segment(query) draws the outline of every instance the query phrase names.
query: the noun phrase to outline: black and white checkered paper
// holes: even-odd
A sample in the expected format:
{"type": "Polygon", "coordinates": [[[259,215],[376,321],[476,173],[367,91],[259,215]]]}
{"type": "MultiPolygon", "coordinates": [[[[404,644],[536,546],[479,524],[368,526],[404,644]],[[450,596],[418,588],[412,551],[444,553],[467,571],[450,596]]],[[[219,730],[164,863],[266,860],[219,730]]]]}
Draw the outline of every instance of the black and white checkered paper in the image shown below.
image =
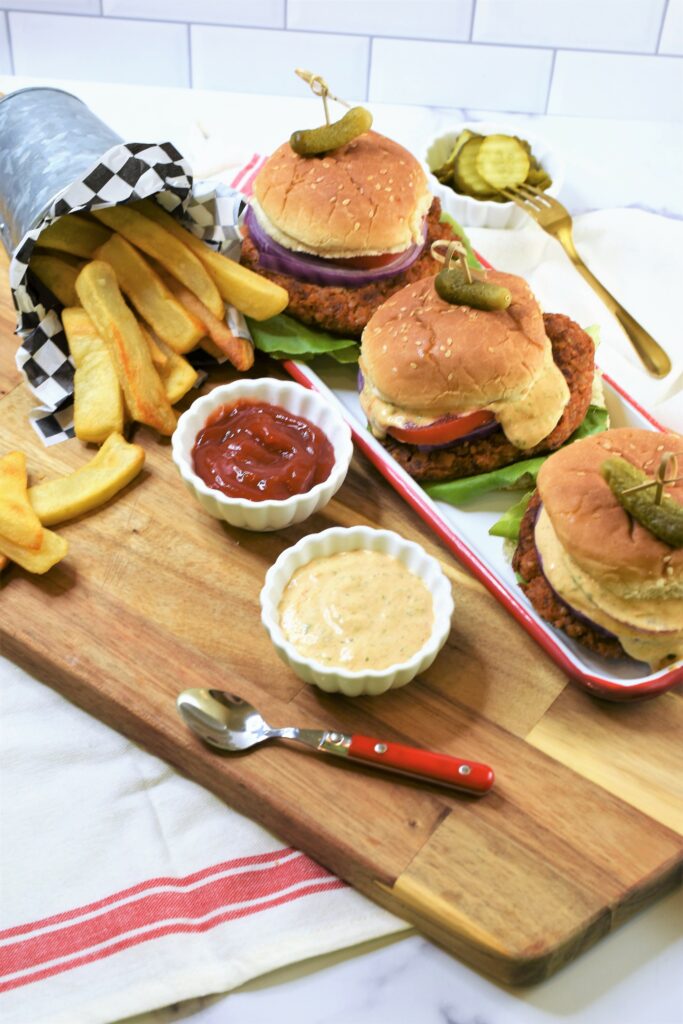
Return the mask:
{"type": "MultiPolygon", "coordinates": [[[[169,142],[160,144],[130,143],[115,146],[81,179],[72,183],[53,200],[39,224],[25,235],[12,257],[9,274],[13,297],[17,312],[17,333],[23,338],[16,359],[17,365],[40,404],[30,415],[33,427],[47,446],[73,437],[73,385],[74,371],[60,317],[62,305],[28,272],[31,255],[42,230],[64,215],[127,203],[154,196],[160,204],[198,237],[229,257],[239,258],[240,238],[238,227],[247,202],[240,192],[220,184],[194,182],[188,164],[174,146],[169,142]]],[[[250,337],[244,318],[235,310],[228,308],[226,317],[233,332],[244,337],[250,337]]],[[[198,369],[206,369],[213,360],[206,353],[198,353],[198,369]]]]}

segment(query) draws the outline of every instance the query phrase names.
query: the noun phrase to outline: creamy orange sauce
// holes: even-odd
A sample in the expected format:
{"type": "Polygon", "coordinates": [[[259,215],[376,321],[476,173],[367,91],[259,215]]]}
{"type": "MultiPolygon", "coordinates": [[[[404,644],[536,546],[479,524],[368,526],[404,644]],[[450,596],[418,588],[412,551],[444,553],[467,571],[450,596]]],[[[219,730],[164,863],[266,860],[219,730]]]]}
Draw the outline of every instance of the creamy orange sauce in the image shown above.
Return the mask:
{"type": "MultiPolygon", "coordinates": [[[[548,341],[543,369],[531,385],[525,395],[514,399],[503,399],[476,407],[458,402],[456,394],[451,395],[449,413],[458,414],[484,409],[494,413],[507,439],[520,450],[532,448],[549,435],[557,424],[569,400],[570,395],[568,386],[562,373],[553,361],[551,345],[548,341]]],[[[361,358],[359,364],[364,377],[363,389],[360,395],[360,402],[374,436],[383,439],[390,427],[420,426],[432,423],[437,415],[445,415],[443,411],[437,414],[426,410],[401,408],[385,400],[368,375],[361,358]]]]}
{"type": "Polygon", "coordinates": [[[296,571],[285,588],[279,606],[280,626],[287,640],[304,656],[319,663],[352,671],[384,669],[407,660],[425,644],[431,635],[434,619],[433,598],[426,584],[393,556],[375,551],[355,550],[315,559],[296,571]]]}
{"type": "Polygon", "coordinates": [[[553,588],[566,602],[596,623],[616,635],[624,650],[632,657],[648,663],[654,669],[673,662],[683,657],[683,599],[626,599],[608,591],[581,569],[563,547],[544,508],[539,516],[535,529],[535,542],[543,561],[543,572],[553,588]]]}

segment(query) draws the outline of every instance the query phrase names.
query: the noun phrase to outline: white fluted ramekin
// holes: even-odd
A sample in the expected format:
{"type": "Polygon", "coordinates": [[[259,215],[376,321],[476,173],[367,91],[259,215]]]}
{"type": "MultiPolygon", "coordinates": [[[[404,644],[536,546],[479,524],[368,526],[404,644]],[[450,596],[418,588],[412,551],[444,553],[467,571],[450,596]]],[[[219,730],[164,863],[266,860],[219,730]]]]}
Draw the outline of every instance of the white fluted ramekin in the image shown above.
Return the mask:
{"type": "Polygon", "coordinates": [[[425,158],[429,173],[430,190],[440,199],[443,210],[451,215],[464,227],[482,227],[498,229],[518,229],[530,220],[528,215],[513,202],[500,203],[466,196],[439,182],[431,171],[443,165],[451,152],[457,135],[465,129],[484,135],[500,134],[515,135],[526,140],[531,146],[533,154],[552,179],[552,185],[546,190],[548,195],[557,197],[564,179],[564,164],[556,152],[537,136],[509,125],[483,121],[457,123],[452,130],[435,138],[428,147],[425,158]]]}
{"type": "Polygon", "coordinates": [[[181,416],[172,438],[173,459],[187,488],[209,514],[234,526],[259,532],[279,530],[304,520],[325,506],[341,486],[346,476],[353,451],[350,429],[336,410],[321,395],[296,383],[269,378],[242,379],[218,387],[195,401],[181,416]],[[197,436],[213,411],[223,405],[231,405],[241,400],[269,403],[286,409],[293,414],[305,418],[320,428],[333,446],[335,461],[328,478],[304,493],[280,500],[253,501],[230,496],[208,486],[193,470],[192,450],[197,436]]]}
{"type": "MultiPolygon", "coordinates": [[[[450,631],[454,607],[450,584],[437,561],[416,544],[405,540],[393,531],[371,529],[363,525],[349,528],[336,527],[303,538],[295,545],[285,550],[267,572],[260,598],[263,624],[281,659],[305,681],[316,685],[328,692],[342,692],[347,696],[378,695],[390,689],[404,686],[430,666],[445,643],[450,631]],[[381,670],[350,671],[321,664],[302,655],[285,637],[280,627],[279,605],[285,588],[295,571],[314,559],[356,549],[376,551],[392,555],[425,583],[433,598],[434,621],[430,638],[410,659],[381,670]]],[[[371,603],[368,608],[368,616],[372,615],[371,603]]]]}

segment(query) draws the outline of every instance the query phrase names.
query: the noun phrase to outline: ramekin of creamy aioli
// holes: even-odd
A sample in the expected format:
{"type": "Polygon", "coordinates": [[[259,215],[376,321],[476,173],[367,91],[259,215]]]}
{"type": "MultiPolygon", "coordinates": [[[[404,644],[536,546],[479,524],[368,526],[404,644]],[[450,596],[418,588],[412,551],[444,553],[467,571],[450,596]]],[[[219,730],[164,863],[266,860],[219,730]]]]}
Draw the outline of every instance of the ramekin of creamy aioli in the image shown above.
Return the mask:
{"type": "Polygon", "coordinates": [[[341,691],[349,696],[376,695],[407,683],[430,666],[449,635],[453,610],[451,587],[438,562],[416,544],[405,540],[395,533],[361,526],[347,529],[338,527],[302,539],[299,543],[283,552],[268,572],[261,595],[262,620],[279,655],[301,678],[329,692],[341,691]]]}

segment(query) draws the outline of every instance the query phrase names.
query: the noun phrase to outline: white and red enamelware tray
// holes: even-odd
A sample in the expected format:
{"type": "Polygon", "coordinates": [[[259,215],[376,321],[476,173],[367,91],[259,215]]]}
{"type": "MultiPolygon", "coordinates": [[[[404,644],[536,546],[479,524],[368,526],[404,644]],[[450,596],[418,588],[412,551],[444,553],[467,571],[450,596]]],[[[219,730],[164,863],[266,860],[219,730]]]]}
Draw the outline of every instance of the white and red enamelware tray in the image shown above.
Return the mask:
{"type": "MultiPolygon", "coordinates": [[[[619,661],[609,660],[594,654],[540,618],[517,583],[511,564],[505,554],[503,539],[489,535],[488,530],[518,497],[512,492],[501,491],[491,492],[458,507],[431,498],[399,465],[382,445],[370,434],[359,400],[357,385],[357,365],[341,365],[327,358],[318,358],[312,365],[289,360],[283,364],[288,373],[301,384],[318,391],[339,407],[350,427],[356,444],[394,488],[413,508],[452,552],[520,623],[523,627],[571,678],[597,696],[614,701],[622,701],[655,696],[683,681],[683,663],[652,673],[644,663],[627,658],[619,661]]],[[[606,401],[612,427],[628,426],[651,430],[664,429],[610,378],[603,376],[606,401]]]]}
{"type": "MultiPolygon", "coordinates": [[[[623,701],[653,697],[683,682],[683,663],[652,673],[645,664],[628,658],[616,662],[595,655],[541,618],[517,584],[509,559],[505,556],[503,538],[489,536],[488,530],[516,499],[513,492],[495,491],[459,507],[432,499],[399,465],[367,429],[365,416],[360,405],[357,387],[357,365],[341,365],[328,358],[317,358],[312,365],[296,361],[284,361],[283,366],[296,381],[325,395],[339,407],[350,427],[356,444],[394,488],[413,508],[453,553],[518,621],[523,627],[573,680],[597,696],[614,701],[623,701]]],[[[611,378],[603,374],[607,406],[612,427],[626,426],[660,431],[665,429],[611,378]]],[[[249,196],[253,182],[265,158],[256,154],[230,184],[249,196]]],[[[477,254],[483,266],[490,267],[490,263],[477,254]]]]}

